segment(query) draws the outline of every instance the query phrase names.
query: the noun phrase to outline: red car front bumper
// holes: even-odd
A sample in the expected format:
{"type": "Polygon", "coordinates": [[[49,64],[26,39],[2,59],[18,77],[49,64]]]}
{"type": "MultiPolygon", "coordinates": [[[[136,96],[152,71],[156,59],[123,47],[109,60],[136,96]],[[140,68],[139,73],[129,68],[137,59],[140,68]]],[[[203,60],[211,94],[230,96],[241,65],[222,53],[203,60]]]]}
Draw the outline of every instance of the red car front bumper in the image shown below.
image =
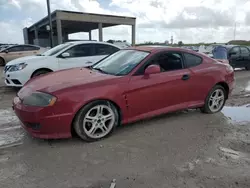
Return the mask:
{"type": "Polygon", "coordinates": [[[71,126],[73,114],[54,114],[52,111],[51,107],[44,107],[46,108],[36,107],[26,106],[22,104],[21,103],[18,97],[15,97],[13,103],[13,109],[15,113],[20,120],[22,124],[22,127],[34,137],[38,138],[47,139],[69,138],[72,136],[71,133],[71,126]]]}

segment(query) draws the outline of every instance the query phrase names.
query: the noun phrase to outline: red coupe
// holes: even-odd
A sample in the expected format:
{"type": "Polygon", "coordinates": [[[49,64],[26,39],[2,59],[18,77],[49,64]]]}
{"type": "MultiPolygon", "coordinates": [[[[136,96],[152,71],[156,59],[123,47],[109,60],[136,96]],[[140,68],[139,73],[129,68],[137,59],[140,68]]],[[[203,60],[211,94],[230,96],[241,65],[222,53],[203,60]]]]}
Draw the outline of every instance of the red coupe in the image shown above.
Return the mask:
{"type": "Polygon", "coordinates": [[[121,50],[107,57],[95,65],[87,68],[77,68],[60,71],[41,76],[30,80],[18,93],[13,102],[13,108],[22,123],[22,126],[35,137],[47,139],[62,138],[66,138],[70,137],[73,130],[83,139],[87,141],[94,141],[107,136],[120,124],[124,124],[169,112],[191,108],[199,108],[206,113],[215,113],[220,111],[223,107],[234,86],[234,72],[232,68],[229,64],[222,63],[207,56],[192,51],[179,48],[161,47],[137,47],[121,50]]]}

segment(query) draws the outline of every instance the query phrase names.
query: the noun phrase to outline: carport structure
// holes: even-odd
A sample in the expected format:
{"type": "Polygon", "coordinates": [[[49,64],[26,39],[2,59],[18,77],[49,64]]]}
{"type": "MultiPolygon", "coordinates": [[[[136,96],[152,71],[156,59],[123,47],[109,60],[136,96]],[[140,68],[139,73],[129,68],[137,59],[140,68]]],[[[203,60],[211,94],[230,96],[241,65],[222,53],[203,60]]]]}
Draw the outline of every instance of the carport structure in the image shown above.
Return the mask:
{"type": "MultiPolygon", "coordinates": [[[[53,30],[53,37],[54,45],[60,44],[64,42],[68,41],[68,35],[71,34],[81,32],[89,32],[89,40],[92,40],[91,31],[97,29],[98,29],[99,33],[99,41],[103,41],[103,28],[120,25],[130,25],[132,30],[132,42],[131,40],[132,45],[135,45],[135,34],[136,30],[135,28],[136,22],[136,18],[132,17],[117,16],[111,15],[94,14],[90,13],[77,12],[58,10],[51,13],[52,26],[53,30]]],[[[50,41],[49,40],[49,32],[46,28],[49,26],[49,21],[48,16],[39,21],[28,28],[27,27],[23,29],[23,32],[25,44],[34,44],[46,47],[49,46],[50,41]]]]}

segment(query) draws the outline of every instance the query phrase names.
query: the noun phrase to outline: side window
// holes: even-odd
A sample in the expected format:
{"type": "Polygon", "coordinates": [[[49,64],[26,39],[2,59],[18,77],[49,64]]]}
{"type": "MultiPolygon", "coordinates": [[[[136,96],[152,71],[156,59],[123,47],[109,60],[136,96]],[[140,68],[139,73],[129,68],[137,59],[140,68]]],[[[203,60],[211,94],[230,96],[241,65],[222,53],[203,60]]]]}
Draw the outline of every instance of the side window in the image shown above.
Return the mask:
{"type": "Polygon", "coordinates": [[[240,48],[238,47],[233,47],[230,51],[229,53],[235,53],[235,55],[239,55],[240,53],[240,48]]]}
{"type": "Polygon", "coordinates": [[[31,46],[26,45],[28,46],[23,46],[25,52],[26,51],[35,51],[41,49],[39,47],[31,46]]]}
{"type": "Polygon", "coordinates": [[[66,51],[65,52],[69,53],[71,58],[78,57],[83,57],[90,56],[92,55],[91,51],[92,53],[92,45],[86,44],[80,44],[82,45],[78,45],[74,46],[66,51]]]}
{"type": "Polygon", "coordinates": [[[95,44],[95,55],[108,55],[113,53],[119,51],[119,49],[110,45],[100,44],[95,44]]]}
{"type": "Polygon", "coordinates": [[[194,67],[200,65],[202,62],[202,58],[192,54],[186,53],[184,53],[185,61],[187,68],[194,67]]]}
{"type": "Polygon", "coordinates": [[[14,46],[16,47],[12,47],[8,49],[8,52],[18,52],[23,51],[23,46],[14,46]]]}
{"type": "Polygon", "coordinates": [[[250,52],[249,51],[246,47],[240,47],[241,53],[241,54],[245,55],[249,55],[250,52]]]}
{"type": "Polygon", "coordinates": [[[183,62],[180,54],[173,52],[169,52],[167,53],[163,53],[157,56],[156,58],[152,59],[148,65],[157,64],[160,66],[162,72],[169,71],[178,70],[183,68],[183,62]]]}

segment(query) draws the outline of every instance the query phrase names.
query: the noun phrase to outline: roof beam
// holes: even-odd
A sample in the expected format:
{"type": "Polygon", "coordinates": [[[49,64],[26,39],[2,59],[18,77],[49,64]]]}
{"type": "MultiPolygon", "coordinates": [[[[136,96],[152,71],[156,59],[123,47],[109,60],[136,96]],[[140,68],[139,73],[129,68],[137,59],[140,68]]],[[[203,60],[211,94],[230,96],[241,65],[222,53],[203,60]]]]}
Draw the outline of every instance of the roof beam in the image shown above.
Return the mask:
{"type": "Polygon", "coordinates": [[[122,25],[135,25],[135,18],[126,17],[114,16],[108,16],[95,14],[79,13],[69,12],[71,13],[59,11],[55,13],[57,13],[57,19],[63,20],[74,21],[86,22],[99,23],[113,24],[122,25]]]}

